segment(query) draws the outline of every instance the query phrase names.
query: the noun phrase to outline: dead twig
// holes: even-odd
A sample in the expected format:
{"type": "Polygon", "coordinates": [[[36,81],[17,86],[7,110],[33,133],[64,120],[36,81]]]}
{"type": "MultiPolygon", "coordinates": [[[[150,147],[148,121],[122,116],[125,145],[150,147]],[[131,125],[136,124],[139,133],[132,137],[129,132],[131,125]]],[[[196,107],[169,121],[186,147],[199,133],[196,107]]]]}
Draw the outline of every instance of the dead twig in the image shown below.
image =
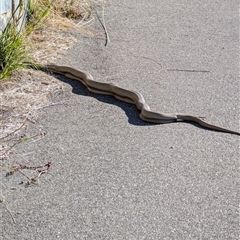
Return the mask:
{"type": "Polygon", "coordinates": [[[27,123],[29,114],[31,113],[29,111],[28,113],[24,120],[20,126],[21,127],[19,127],[13,131],[9,133],[5,136],[0,138],[0,140],[2,140],[10,136],[18,131],[27,123]]]}
{"type": "MultiPolygon", "coordinates": [[[[2,141],[4,142],[11,141],[15,141],[15,143],[14,143],[5,150],[0,156],[1,158],[8,153],[10,153],[8,152],[12,150],[10,149],[12,149],[17,145],[21,143],[29,140],[34,138],[38,136],[45,136],[45,133],[44,132],[40,132],[30,137],[26,137],[24,136],[19,139],[13,139],[2,141]]],[[[9,137],[11,134],[13,133],[9,134],[9,137]]]]}
{"type": "Polygon", "coordinates": [[[38,176],[32,179],[33,181],[37,181],[40,177],[42,175],[50,171],[50,168],[52,164],[53,166],[53,162],[49,162],[43,166],[48,168],[44,169],[38,170],[39,173],[38,176]]]}
{"type": "Polygon", "coordinates": [[[167,71],[177,71],[190,72],[211,72],[208,70],[195,70],[181,69],[167,69],[167,71]]]}
{"type": "Polygon", "coordinates": [[[3,201],[5,200],[1,199],[0,202],[2,205],[7,211],[9,213],[14,224],[16,224],[16,221],[12,213],[7,204],[8,203],[3,201]]]}
{"type": "Polygon", "coordinates": [[[159,71],[162,71],[163,69],[163,64],[157,61],[152,58],[145,56],[139,55],[133,54],[135,53],[130,53],[131,55],[135,57],[142,58],[153,61],[154,62],[160,66],[161,67],[159,71]]]}
{"type": "Polygon", "coordinates": [[[104,11],[104,6],[103,4],[102,11],[102,21],[98,13],[98,11],[96,11],[96,14],[99,21],[104,30],[106,38],[106,40],[104,46],[107,46],[108,43],[110,43],[110,39],[108,33],[105,22],[104,11]]]}
{"type": "MultiPolygon", "coordinates": [[[[40,166],[30,166],[24,165],[17,163],[18,164],[17,166],[13,166],[9,172],[7,172],[6,177],[7,177],[14,174],[16,172],[18,172],[25,176],[28,180],[26,184],[27,185],[31,185],[29,184],[38,182],[41,176],[42,175],[50,171],[50,168],[53,164],[53,162],[48,162],[47,164],[40,166]],[[37,176],[32,178],[31,178],[26,174],[22,171],[20,170],[37,170],[38,172],[37,176]]],[[[22,181],[21,183],[23,183],[22,181]]]]}
{"type": "Polygon", "coordinates": [[[67,100],[63,101],[54,103],[50,103],[50,104],[35,108],[37,110],[43,109],[49,107],[57,105],[61,105],[70,100],[67,100]]]}

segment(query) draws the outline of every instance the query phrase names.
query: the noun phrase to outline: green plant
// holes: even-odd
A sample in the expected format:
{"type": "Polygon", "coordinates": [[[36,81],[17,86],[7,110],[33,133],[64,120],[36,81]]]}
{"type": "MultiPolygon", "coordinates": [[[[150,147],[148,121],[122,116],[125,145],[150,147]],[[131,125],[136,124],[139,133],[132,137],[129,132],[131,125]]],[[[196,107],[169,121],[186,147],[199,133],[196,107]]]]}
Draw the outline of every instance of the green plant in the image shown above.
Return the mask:
{"type": "Polygon", "coordinates": [[[40,29],[43,25],[46,18],[50,12],[51,9],[53,4],[54,0],[50,1],[51,0],[31,0],[29,1],[28,10],[28,21],[29,19],[26,29],[26,34],[30,34],[33,31],[40,29]]]}
{"type": "Polygon", "coordinates": [[[12,74],[12,72],[18,69],[23,68],[27,65],[26,62],[29,62],[28,48],[27,47],[28,45],[27,36],[33,31],[40,28],[42,25],[51,8],[52,2],[48,0],[41,0],[37,1],[31,0],[29,3],[29,20],[25,28],[24,28],[19,31],[18,27],[22,17],[23,12],[22,14],[21,10],[23,5],[23,1],[21,0],[15,11],[12,14],[12,16],[7,25],[0,35],[0,79],[7,78],[12,74]]]}
{"type": "Polygon", "coordinates": [[[0,36],[0,79],[6,78],[9,77],[14,70],[17,69],[24,67],[24,61],[27,57],[26,47],[26,43],[24,40],[24,35],[21,33],[17,31],[17,24],[19,19],[15,20],[9,21],[6,27],[2,32],[0,36]]]}

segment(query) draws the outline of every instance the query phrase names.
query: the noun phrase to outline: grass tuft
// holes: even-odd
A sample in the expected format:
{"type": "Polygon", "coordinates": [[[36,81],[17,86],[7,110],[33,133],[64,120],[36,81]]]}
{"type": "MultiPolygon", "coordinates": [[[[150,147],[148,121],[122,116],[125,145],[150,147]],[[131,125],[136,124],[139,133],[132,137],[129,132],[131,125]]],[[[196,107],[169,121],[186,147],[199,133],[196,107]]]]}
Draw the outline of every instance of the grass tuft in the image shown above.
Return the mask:
{"type": "Polygon", "coordinates": [[[14,70],[25,67],[24,66],[24,60],[27,58],[26,45],[25,39],[23,35],[16,30],[16,26],[13,22],[9,22],[6,28],[5,28],[0,36],[0,79],[7,78],[9,77],[14,70]]]}
{"type": "Polygon", "coordinates": [[[20,0],[19,4],[16,9],[6,27],[0,34],[0,80],[11,76],[13,72],[26,66],[25,62],[34,62],[30,59],[29,48],[31,40],[30,35],[40,29],[47,24],[50,26],[56,27],[60,29],[65,30],[80,26],[75,22],[81,19],[81,23],[85,22],[83,25],[87,23],[91,15],[93,9],[92,4],[96,4],[96,1],[66,0],[29,0],[27,20],[26,26],[19,32],[17,29],[23,13],[21,10],[23,7],[24,1],[20,0]]]}
{"type": "Polygon", "coordinates": [[[13,72],[26,66],[26,62],[30,62],[29,51],[29,42],[27,36],[32,32],[38,29],[43,25],[44,21],[49,13],[51,8],[51,2],[47,0],[40,0],[38,5],[38,1],[33,2],[33,0],[31,0],[29,4],[29,8],[28,23],[25,28],[19,31],[18,26],[22,18],[22,14],[25,14],[21,10],[23,6],[23,1],[21,0],[15,11],[12,14],[12,16],[4,30],[0,34],[0,79],[9,78],[13,72]]]}
{"type": "Polygon", "coordinates": [[[53,1],[47,0],[31,0],[29,1],[28,14],[28,23],[26,29],[26,33],[29,34],[33,31],[37,30],[41,28],[45,22],[52,8],[53,1]]]}

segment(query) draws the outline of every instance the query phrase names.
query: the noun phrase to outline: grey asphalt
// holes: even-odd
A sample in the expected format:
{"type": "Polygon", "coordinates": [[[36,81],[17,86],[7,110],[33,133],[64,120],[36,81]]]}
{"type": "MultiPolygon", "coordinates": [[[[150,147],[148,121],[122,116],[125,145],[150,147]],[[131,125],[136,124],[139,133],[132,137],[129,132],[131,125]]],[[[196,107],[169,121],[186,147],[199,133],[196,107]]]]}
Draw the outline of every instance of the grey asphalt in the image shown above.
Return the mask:
{"type": "MultiPolygon", "coordinates": [[[[65,98],[70,100],[64,104],[43,109],[39,122],[29,125],[29,131],[33,132],[41,128],[47,133],[44,139],[20,148],[23,153],[31,153],[31,158],[38,162],[54,161],[50,173],[43,175],[39,186],[34,185],[27,188],[18,184],[19,178],[14,176],[2,180],[7,187],[4,192],[17,223],[13,224],[7,211],[3,210],[3,239],[140,239],[238,239],[239,235],[238,209],[239,199],[239,136],[210,131],[188,123],[178,123],[159,125],[146,124],[139,119],[137,110],[131,104],[123,103],[113,98],[90,93],[78,83],[62,78],[66,89],[65,98]]],[[[75,33],[80,42],[69,51],[68,55],[57,63],[89,71],[96,80],[115,83],[125,88],[141,92],[152,110],[163,112],[182,112],[205,117],[208,122],[239,131],[239,21],[238,16],[239,4],[237,0],[193,1],[152,0],[144,1],[113,1],[105,7],[105,20],[111,42],[105,47],[104,35],[95,38],[85,37],[75,33]]],[[[101,25],[96,22],[97,33],[103,33],[101,25]]]]}

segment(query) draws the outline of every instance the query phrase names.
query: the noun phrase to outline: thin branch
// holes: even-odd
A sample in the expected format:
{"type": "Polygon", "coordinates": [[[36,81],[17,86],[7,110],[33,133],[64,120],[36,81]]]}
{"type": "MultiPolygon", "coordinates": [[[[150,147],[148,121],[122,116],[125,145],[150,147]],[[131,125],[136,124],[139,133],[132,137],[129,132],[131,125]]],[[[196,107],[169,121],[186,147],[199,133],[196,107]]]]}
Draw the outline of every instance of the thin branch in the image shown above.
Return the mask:
{"type": "Polygon", "coordinates": [[[162,71],[163,69],[163,64],[157,61],[152,58],[145,56],[139,55],[133,54],[135,53],[130,53],[132,56],[137,57],[143,58],[149,60],[153,61],[154,62],[160,66],[161,67],[159,71],[162,71]]]}
{"type": "Polygon", "coordinates": [[[0,202],[3,206],[8,212],[9,213],[14,224],[16,224],[16,221],[12,213],[7,204],[6,202],[5,204],[3,200],[0,200],[0,202]]]}
{"type": "Polygon", "coordinates": [[[96,14],[98,19],[104,30],[106,38],[105,45],[103,46],[107,46],[108,43],[110,43],[110,39],[108,33],[105,22],[104,13],[104,6],[103,4],[102,11],[102,21],[99,16],[98,11],[96,11],[96,14]]]}
{"type": "Polygon", "coordinates": [[[195,70],[181,69],[166,69],[169,71],[177,71],[190,72],[211,72],[208,70],[195,70]]]}
{"type": "Polygon", "coordinates": [[[28,117],[30,113],[29,111],[26,117],[20,126],[21,127],[19,127],[12,132],[9,133],[5,136],[0,138],[0,140],[4,139],[8,137],[21,129],[26,123],[28,119],[28,117]]]}
{"type": "Polygon", "coordinates": [[[61,105],[70,100],[65,100],[67,101],[64,101],[53,103],[39,107],[35,108],[37,110],[42,109],[53,106],[57,105],[61,105]]]}

